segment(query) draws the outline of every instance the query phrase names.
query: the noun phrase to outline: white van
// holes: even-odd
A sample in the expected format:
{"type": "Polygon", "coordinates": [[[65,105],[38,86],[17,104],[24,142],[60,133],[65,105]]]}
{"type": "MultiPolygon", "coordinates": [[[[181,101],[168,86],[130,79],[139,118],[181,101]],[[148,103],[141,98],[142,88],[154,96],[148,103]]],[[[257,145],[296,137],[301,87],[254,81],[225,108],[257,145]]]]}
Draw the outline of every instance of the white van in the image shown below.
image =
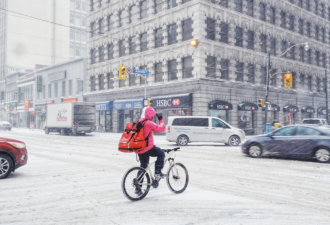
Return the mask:
{"type": "Polygon", "coordinates": [[[188,144],[188,142],[218,142],[233,146],[238,146],[245,137],[245,134],[243,130],[233,127],[227,123],[220,119],[215,117],[191,116],[176,116],[172,117],[168,117],[168,123],[166,127],[166,140],[171,142],[175,142],[179,145],[183,146],[188,144]]]}

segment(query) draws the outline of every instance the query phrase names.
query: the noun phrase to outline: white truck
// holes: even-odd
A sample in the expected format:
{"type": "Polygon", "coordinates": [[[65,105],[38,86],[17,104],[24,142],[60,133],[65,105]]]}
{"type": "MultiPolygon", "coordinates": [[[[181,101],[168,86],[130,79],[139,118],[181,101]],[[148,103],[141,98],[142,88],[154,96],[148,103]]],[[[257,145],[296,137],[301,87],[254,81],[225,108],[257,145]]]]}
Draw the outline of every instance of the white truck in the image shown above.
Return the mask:
{"type": "Polygon", "coordinates": [[[49,134],[51,132],[58,132],[62,135],[67,135],[71,134],[72,135],[90,133],[95,130],[95,116],[96,110],[95,103],[77,102],[68,102],[70,103],[51,104],[47,105],[47,116],[45,128],[45,134],[49,134]]]}

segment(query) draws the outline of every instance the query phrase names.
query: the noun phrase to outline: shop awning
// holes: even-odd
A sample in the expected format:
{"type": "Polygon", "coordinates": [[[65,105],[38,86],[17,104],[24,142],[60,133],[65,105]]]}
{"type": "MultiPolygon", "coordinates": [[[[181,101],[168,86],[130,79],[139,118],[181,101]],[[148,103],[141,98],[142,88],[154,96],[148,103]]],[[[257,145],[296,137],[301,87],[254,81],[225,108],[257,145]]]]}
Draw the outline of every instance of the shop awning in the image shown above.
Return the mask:
{"type": "Polygon", "coordinates": [[[245,111],[254,111],[258,110],[258,106],[256,104],[248,102],[244,102],[246,103],[240,103],[238,106],[238,110],[245,111]]]}
{"type": "MultiPolygon", "coordinates": [[[[280,107],[276,104],[271,104],[271,108],[266,111],[274,111],[275,112],[280,111],[280,107]]],[[[264,107],[262,110],[265,111],[264,107]]]]}
{"type": "Polygon", "coordinates": [[[293,105],[287,105],[283,107],[283,112],[299,112],[299,108],[297,106],[293,105]]]}
{"type": "Polygon", "coordinates": [[[320,107],[317,109],[317,113],[320,115],[326,115],[326,107],[320,107]]]}
{"type": "Polygon", "coordinates": [[[151,98],[151,107],[160,109],[161,108],[187,108],[192,107],[192,93],[188,93],[186,94],[182,94],[166,96],[152,97],[151,98]]]}
{"type": "Polygon", "coordinates": [[[217,100],[215,101],[211,101],[213,102],[209,103],[209,109],[212,110],[231,110],[233,109],[233,105],[230,103],[226,101],[221,101],[217,100]]]}
{"type": "Polygon", "coordinates": [[[304,106],[306,107],[302,107],[301,110],[302,113],[315,113],[315,108],[314,108],[311,106],[304,106]]]}
{"type": "Polygon", "coordinates": [[[114,101],[113,104],[113,108],[114,110],[129,109],[142,109],[144,106],[144,99],[130,99],[126,100],[122,100],[114,101]]]}
{"type": "Polygon", "coordinates": [[[96,105],[96,111],[108,110],[112,110],[113,108],[113,101],[109,101],[105,102],[97,102],[96,105]]]}

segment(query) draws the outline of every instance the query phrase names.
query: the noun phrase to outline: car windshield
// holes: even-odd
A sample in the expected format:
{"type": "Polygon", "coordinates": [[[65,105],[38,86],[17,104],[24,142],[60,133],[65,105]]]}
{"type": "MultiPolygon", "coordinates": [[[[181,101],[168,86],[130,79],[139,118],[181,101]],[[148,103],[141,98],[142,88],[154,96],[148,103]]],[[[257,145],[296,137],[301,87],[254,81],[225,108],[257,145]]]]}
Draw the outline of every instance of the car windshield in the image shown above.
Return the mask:
{"type": "Polygon", "coordinates": [[[304,119],[303,124],[318,124],[322,122],[319,120],[314,120],[310,119],[312,120],[305,120],[304,119]]]}

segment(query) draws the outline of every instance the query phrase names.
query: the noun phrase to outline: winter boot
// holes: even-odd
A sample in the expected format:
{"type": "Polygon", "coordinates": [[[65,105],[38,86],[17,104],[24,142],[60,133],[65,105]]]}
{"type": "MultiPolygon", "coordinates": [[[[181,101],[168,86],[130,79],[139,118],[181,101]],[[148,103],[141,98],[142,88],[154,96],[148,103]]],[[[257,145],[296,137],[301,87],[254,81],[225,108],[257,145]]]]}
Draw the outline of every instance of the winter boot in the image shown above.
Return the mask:
{"type": "Polygon", "coordinates": [[[155,178],[158,179],[162,179],[166,177],[166,174],[164,174],[160,171],[156,170],[155,173],[155,178]]]}

